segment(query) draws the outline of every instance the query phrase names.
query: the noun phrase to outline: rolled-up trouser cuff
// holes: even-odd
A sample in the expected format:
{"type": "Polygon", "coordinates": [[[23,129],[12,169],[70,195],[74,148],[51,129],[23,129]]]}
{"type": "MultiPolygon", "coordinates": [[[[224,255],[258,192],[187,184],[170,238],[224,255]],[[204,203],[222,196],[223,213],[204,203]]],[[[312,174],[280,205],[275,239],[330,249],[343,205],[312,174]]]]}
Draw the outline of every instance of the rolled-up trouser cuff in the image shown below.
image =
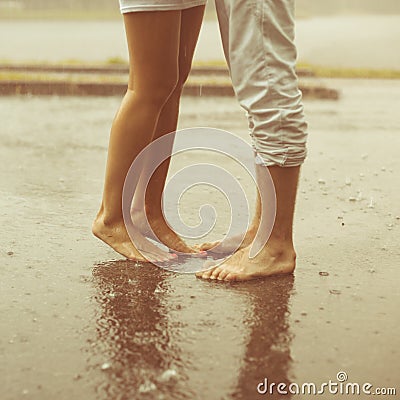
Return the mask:
{"type": "Polygon", "coordinates": [[[263,109],[262,107],[252,106],[253,112],[248,116],[250,133],[254,150],[262,161],[262,164],[267,166],[276,165],[284,167],[289,166],[297,166],[303,163],[307,155],[307,132],[306,134],[307,125],[304,118],[303,108],[301,100],[301,93],[299,92],[297,96],[292,97],[290,101],[282,95],[287,108],[277,108],[263,109]]]}
{"type": "Polygon", "coordinates": [[[295,67],[297,54],[294,42],[294,0],[216,0],[217,11],[225,55],[230,71],[235,93],[242,107],[246,110],[249,122],[249,126],[254,148],[262,165],[295,166],[302,164],[306,158],[307,124],[304,116],[301,91],[299,90],[295,67]]]}
{"type": "Polygon", "coordinates": [[[288,154],[283,155],[279,150],[275,151],[271,150],[265,153],[255,152],[255,164],[268,167],[273,166],[288,167],[292,167],[301,166],[304,162],[307,155],[307,150],[302,151],[298,151],[289,149],[288,154]]]}

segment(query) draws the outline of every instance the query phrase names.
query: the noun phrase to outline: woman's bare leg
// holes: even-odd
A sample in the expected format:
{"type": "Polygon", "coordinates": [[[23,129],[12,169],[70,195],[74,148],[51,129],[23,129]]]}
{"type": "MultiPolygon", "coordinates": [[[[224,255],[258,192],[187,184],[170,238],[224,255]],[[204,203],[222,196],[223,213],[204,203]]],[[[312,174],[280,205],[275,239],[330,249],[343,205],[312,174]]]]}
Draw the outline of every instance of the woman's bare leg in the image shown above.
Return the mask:
{"type": "MultiPolygon", "coordinates": [[[[137,189],[138,196],[135,197],[132,211],[132,217],[135,224],[145,235],[161,241],[171,249],[184,253],[195,253],[197,251],[186,244],[170,227],[166,221],[162,209],[162,196],[170,162],[170,159],[166,159],[156,170],[146,188],[146,174],[141,175],[144,178],[139,181],[137,189]],[[156,237],[146,229],[147,225],[144,220],[144,211],[145,209],[150,226],[156,237]],[[147,191],[144,205],[142,194],[147,191]]],[[[179,55],[179,76],[178,83],[174,91],[164,106],[160,115],[153,139],[154,140],[166,134],[176,131],[177,126],[180,102],[183,86],[186,81],[192,66],[192,61],[202,22],[205,8],[204,5],[183,10],[181,16],[181,25],[179,55]]],[[[151,157],[148,157],[147,164],[151,164],[151,157]]],[[[144,165],[145,171],[150,165],[144,165]]]]}
{"type": "Polygon", "coordinates": [[[152,139],[158,122],[161,111],[175,89],[178,81],[178,58],[179,52],[181,11],[126,13],[124,19],[130,58],[130,75],[128,89],[112,125],[109,146],[103,197],[100,209],[93,225],[93,233],[119,253],[128,258],[138,260],[161,261],[169,259],[175,256],[162,251],[145,239],[137,229],[132,232],[134,243],[130,239],[124,223],[122,211],[122,194],[124,182],[128,171],[133,161],[141,151],[152,139]]]}

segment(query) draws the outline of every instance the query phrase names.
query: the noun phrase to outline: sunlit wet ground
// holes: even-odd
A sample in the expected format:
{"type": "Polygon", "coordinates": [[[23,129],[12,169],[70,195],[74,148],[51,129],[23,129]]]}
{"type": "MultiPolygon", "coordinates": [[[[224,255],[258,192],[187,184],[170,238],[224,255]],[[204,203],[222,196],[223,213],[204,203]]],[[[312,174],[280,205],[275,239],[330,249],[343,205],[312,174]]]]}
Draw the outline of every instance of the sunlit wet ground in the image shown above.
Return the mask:
{"type": "MultiPolygon", "coordinates": [[[[0,370],[2,399],[257,399],[257,384],[267,378],[271,382],[329,382],[340,371],[346,371],[350,382],[369,382],[376,387],[398,386],[399,356],[399,225],[399,109],[400,81],[329,81],[343,91],[340,102],[306,102],[306,109],[310,124],[310,153],[302,173],[296,219],[296,241],[299,257],[296,275],[242,284],[219,284],[197,280],[191,275],[174,274],[158,268],[122,260],[90,235],[90,226],[100,201],[110,123],[119,103],[119,98],[0,97],[1,220],[2,228],[0,258],[1,283],[0,300],[0,370]]],[[[247,139],[246,120],[233,99],[185,98],[183,102],[181,127],[210,126],[223,128],[247,139]]],[[[203,198],[187,194],[196,214],[203,198]]],[[[223,200],[206,193],[204,201],[216,200],[217,210],[223,200]]],[[[218,238],[225,228],[223,223],[210,238],[218,238]]],[[[226,223],[227,211],[221,207],[220,216],[226,223]]],[[[308,395],[292,397],[309,399],[308,395]]]]}

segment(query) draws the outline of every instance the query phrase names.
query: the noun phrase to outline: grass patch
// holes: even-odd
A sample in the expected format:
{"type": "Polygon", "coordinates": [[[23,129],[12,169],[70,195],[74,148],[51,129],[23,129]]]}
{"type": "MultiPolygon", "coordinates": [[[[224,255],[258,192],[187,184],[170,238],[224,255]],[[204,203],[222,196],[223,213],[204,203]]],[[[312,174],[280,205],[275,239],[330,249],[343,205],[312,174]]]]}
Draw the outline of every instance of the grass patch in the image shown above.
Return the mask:
{"type": "MultiPolygon", "coordinates": [[[[317,78],[334,78],[357,79],[382,79],[395,80],[400,79],[400,70],[386,69],[349,68],[328,67],[318,66],[302,62],[298,64],[298,70],[303,69],[310,72],[317,78]]],[[[29,61],[16,63],[6,59],[0,59],[0,64],[12,67],[14,65],[52,66],[56,66],[95,67],[120,66],[124,66],[128,67],[128,61],[123,58],[118,56],[113,56],[103,61],[95,62],[84,61],[77,59],[67,59],[56,62],[40,61],[29,62],[29,61]]],[[[196,61],[192,67],[227,67],[224,60],[210,60],[208,61],[196,61]]],[[[0,74],[0,79],[4,79],[5,72],[0,74]]],[[[29,73],[24,73],[25,78],[29,78],[29,73]]],[[[14,74],[14,72],[6,72],[9,74],[14,74]]],[[[22,72],[15,72],[17,74],[22,74],[22,72]]]]}
{"type": "Polygon", "coordinates": [[[360,79],[400,79],[400,70],[384,69],[353,68],[347,68],[329,67],[317,66],[305,63],[299,63],[298,66],[299,69],[303,68],[309,70],[314,73],[316,77],[327,78],[337,78],[360,79]]]}
{"type": "Polygon", "coordinates": [[[128,65],[128,61],[121,57],[115,56],[117,57],[111,57],[106,60],[105,64],[108,65],[121,65],[126,66],[128,65]]]}

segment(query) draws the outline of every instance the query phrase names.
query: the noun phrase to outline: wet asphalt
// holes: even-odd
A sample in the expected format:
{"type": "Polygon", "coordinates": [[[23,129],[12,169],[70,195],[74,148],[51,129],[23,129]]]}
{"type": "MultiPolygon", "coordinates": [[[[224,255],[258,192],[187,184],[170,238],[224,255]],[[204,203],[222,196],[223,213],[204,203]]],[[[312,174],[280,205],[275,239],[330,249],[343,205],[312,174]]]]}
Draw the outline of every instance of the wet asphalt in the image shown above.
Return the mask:
{"type": "MultiPolygon", "coordinates": [[[[296,211],[295,240],[299,258],[295,276],[274,277],[264,281],[230,284],[200,281],[190,274],[177,274],[149,265],[125,261],[90,235],[90,227],[100,202],[110,123],[119,103],[119,98],[0,97],[0,196],[2,233],[0,241],[0,374],[2,399],[235,399],[282,398],[279,394],[257,395],[257,387],[265,378],[274,383],[336,381],[339,370],[347,373],[349,382],[370,383],[375,387],[398,387],[400,303],[398,286],[400,258],[398,232],[400,225],[398,135],[400,124],[397,115],[400,85],[398,81],[337,81],[328,82],[342,91],[341,101],[306,101],[306,110],[310,124],[309,157],[303,168],[296,211]]],[[[228,130],[247,140],[246,120],[233,99],[193,98],[183,98],[181,127],[210,126],[228,130]]],[[[202,201],[201,192],[188,198],[188,207],[202,201]]],[[[225,227],[221,225],[209,238],[220,238],[225,227]]],[[[313,398],[308,395],[288,395],[283,398],[313,398]]],[[[221,218],[226,221],[228,215],[221,211],[221,218]]],[[[325,393],[324,399],[338,397],[325,393]]],[[[188,210],[189,217],[198,211],[188,210]]],[[[172,166],[178,169],[182,160],[172,166]]]]}

